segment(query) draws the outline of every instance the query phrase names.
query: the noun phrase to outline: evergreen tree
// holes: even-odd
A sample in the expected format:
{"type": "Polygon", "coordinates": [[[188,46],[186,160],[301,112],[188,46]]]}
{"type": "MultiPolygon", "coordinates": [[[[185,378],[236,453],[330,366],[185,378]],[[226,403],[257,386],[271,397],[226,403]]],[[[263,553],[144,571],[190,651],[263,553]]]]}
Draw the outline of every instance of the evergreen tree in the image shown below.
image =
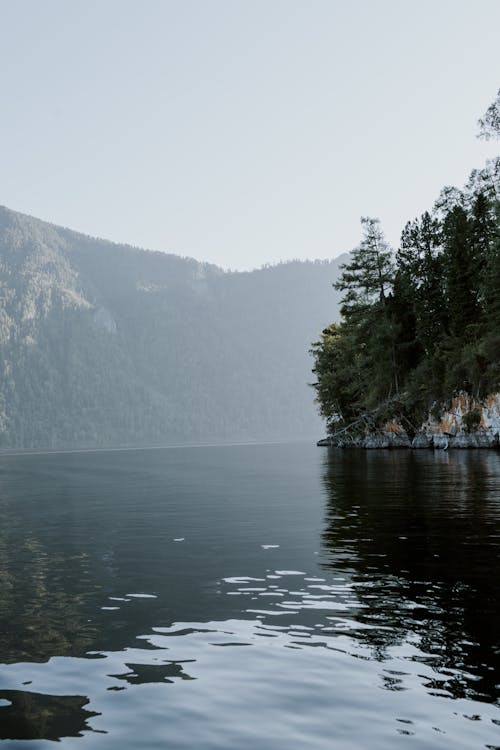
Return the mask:
{"type": "Polygon", "coordinates": [[[459,338],[465,336],[468,327],[477,323],[480,315],[479,298],[479,261],[474,251],[472,224],[464,208],[456,206],[447,215],[443,223],[445,290],[449,321],[448,325],[450,335],[459,338]]]}
{"type": "Polygon", "coordinates": [[[408,223],[402,233],[401,244],[397,254],[397,268],[399,273],[400,287],[404,286],[406,290],[405,299],[412,306],[415,319],[415,337],[422,350],[428,354],[432,351],[436,342],[442,334],[446,323],[445,311],[442,303],[443,297],[442,279],[443,261],[441,242],[442,238],[441,224],[438,219],[431,217],[430,212],[425,212],[420,218],[408,223]]]}
{"type": "Polygon", "coordinates": [[[364,235],[360,245],[351,252],[351,261],[342,266],[342,273],[338,282],[334,285],[337,290],[346,292],[342,302],[341,312],[346,317],[361,313],[375,301],[384,303],[393,280],[394,270],[392,255],[391,251],[385,240],[378,218],[362,217],[361,222],[364,235]]]}
{"type": "MultiPolygon", "coordinates": [[[[344,293],[341,309],[343,324],[325,330],[313,350],[316,366],[318,399],[330,429],[336,429],[340,417],[355,423],[369,410],[382,422],[396,412],[416,423],[426,415],[433,404],[442,403],[461,389],[478,398],[500,390],[500,157],[488,161],[482,169],[473,171],[463,190],[448,186],[442,190],[432,213],[427,212],[405,226],[394,266],[390,250],[384,240],[378,220],[362,219],[364,236],[335,286],[344,293]]],[[[500,138],[500,91],[480,123],[483,137],[500,138]]]]}
{"type": "Polygon", "coordinates": [[[499,88],[495,100],[491,103],[483,117],[479,119],[478,123],[480,128],[479,137],[483,138],[487,140],[500,137],[500,90],[499,88]]]}
{"type": "Polygon", "coordinates": [[[492,390],[500,386],[500,202],[496,202],[495,206],[496,216],[496,221],[490,236],[490,242],[486,262],[484,266],[481,290],[485,321],[485,331],[482,344],[486,364],[484,376],[485,389],[492,390]]]}
{"type": "Polygon", "coordinates": [[[385,239],[378,219],[363,217],[361,221],[363,232],[363,238],[359,245],[351,252],[351,261],[343,266],[339,280],[335,285],[335,289],[345,292],[341,306],[345,333],[350,337],[357,347],[364,371],[370,375],[363,393],[364,402],[367,406],[398,391],[399,385],[395,349],[396,329],[390,315],[389,303],[394,276],[394,265],[392,252],[385,239]]]}
{"type": "Polygon", "coordinates": [[[316,399],[320,406],[320,412],[326,419],[329,429],[344,423],[348,423],[355,418],[359,405],[362,400],[365,386],[363,375],[362,352],[354,338],[347,333],[344,325],[332,324],[322,332],[320,341],[314,343],[311,352],[315,359],[315,366],[313,370],[317,378],[317,382],[313,384],[317,393],[316,399]]]}

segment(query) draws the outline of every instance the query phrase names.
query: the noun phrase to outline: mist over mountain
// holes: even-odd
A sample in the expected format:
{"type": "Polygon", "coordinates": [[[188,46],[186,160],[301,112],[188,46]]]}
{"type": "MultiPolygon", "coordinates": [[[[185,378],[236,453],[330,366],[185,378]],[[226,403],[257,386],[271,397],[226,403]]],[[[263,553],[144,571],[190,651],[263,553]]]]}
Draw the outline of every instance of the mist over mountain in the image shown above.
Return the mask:
{"type": "Polygon", "coordinates": [[[310,346],[327,320],[337,319],[338,296],[332,288],[342,258],[329,262],[292,261],[250,272],[225,272],[216,266],[169,254],[152,252],[99,240],[0,207],[0,447],[5,448],[51,448],[231,440],[315,437],[322,429],[313,400],[310,346]]]}

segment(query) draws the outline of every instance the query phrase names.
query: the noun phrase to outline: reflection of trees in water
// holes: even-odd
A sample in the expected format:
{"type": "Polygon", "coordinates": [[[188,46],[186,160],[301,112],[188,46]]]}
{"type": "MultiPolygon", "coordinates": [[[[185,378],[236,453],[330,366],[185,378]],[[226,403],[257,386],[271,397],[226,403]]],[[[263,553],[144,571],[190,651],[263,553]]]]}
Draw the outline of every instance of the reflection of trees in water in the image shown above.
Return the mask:
{"type": "Polygon", "coordinates": [[[99,714],[89,711],[84,708],[89,702],[88,698],[81,696],[56,696],[25,691],[11,690],[0,690],[0,699],[5,702],[0,708],[0,740],[31,740],[40,739],[57,741],[62,737],[81,737],[83,731],[87,731],[91,728],[87,723],[90,718],[99,714]]]}
{"type": "Polygon", "coordinates": [[[323,541],[328,553],[327,566],[351,571],[359,600],[366,607],[357,615],[360,621],[376,627],[359,632],[359,636],[382,657],[387,647],[416,638],[420,649],[435,656],[430,662],[441,669],[465,670],[480,678],[477,682],[466,681],[460,673],[450,675],[448,687],[455,695],[473,695],[489,700],[498,695],[498,670],[500,666],[500,622],[498,576],[500,557],[500,494],[499,490],[500,456],[494,452],[375,452],[330,450],[325,460],[324,483],[328,496],[327,518],[323,541]]]}
{"type": "MultiPolygon", "coordinates": [[[[196,679],[185,672],[182,662],[169,661],[161,664],[149,664],[127,663],[125,666],[130,670],[122,674],[110,675],[110,677],[125,681],[133,685],[153,683],[173,683],[175,679],[188,680],[196,679]]],[[[195,660],[191,659],[185,661],[192,662],[195,660]]],[[[115,691],[120,688],[114,686],[115,691]]]]}
{"type": "Polygon", "coordinates": [[[88,577],[88,559],[85,553],[64,554],[52,552],[29,531],[24,529],[21,520],[15,516],[8,502],[3,499],[0,503],[0,515],[2,519],[0,530],[0,662],[13,663],[19,661],[45,661],[55,654],[66,655],[85,652],[93,642],[95,631],[85,616],[85,585],[75,587],[75,582],[84,582],[88,577]]]}

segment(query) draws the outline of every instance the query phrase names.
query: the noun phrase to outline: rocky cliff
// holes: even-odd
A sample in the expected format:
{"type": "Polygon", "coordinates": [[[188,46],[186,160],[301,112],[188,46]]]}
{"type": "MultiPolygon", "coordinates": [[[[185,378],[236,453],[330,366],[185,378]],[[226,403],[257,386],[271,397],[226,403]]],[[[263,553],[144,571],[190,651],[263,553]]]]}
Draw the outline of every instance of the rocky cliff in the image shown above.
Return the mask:
{"type": "Polygon", "coordinates": [[[368,429],[356,435],[340,434],[319,441],[318,445],[337,447],[345,447],[352,446],[370,449],[379,448],[412,448],[416,449],[431,448],[443,449],[454,448],[494,448],[499,446],[500,434],[500,393],[492,393],[483,400],[476,399],[465,393],[459,393],[451,399],[451,403],[447,408],[439,409],[434,408],[415,433],[403,424],[402,420],[395,418],[374,429],[368,429]]]}

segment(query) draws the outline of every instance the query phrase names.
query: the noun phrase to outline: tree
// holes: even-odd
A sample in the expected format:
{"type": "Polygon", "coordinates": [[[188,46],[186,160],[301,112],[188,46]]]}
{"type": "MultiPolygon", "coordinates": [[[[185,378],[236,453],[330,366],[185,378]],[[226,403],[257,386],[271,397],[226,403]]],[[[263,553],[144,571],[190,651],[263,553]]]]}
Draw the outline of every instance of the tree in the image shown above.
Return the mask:
{"type": "Polygon", "coordinates": [[[394,268],[391,250],[386,242],[378,219],[362,216],[361,221],[364,235],[360,244],[351,253],[351,261],[342,266],[342,273],[339,280],[334,285],[337,290],[346,292],[342,302],[341,312],[345,317],[362,310],[376,301],[384,303],[393,280],[394,268]]]}
{"type": "Polygon", "coordinates": [[[494,100],[490,105],[483,116],[478,121],[479,128],[480,128],[478,137],[488,140],[493,139],[500,138],[500,87],[494,100]]]}
{"type": "MultiPolygon", "coordinates": [[[[500,156],[472,172],[464,188],[444,187],[432,210],[407,223],[403,231],[395,265],[377,219],[362,218],[363,237],[334,287],[345,294],[341,303],[342,325],[325,329],[321,341],[314,345],[317,396],[330,430],[337,429],[339,418],[362,426],[368,413],[375,416],[378,424],[395,415],[414,424],[425,418],[433,404],[442,404],[460,389],[478,398],[500,390],[500,156]]],[[[500,91],[480,122],[483,137],[500,137],[500,91]]]]}
{"type": "Polygon", "coordinates": [[[351,261],[343,265],[341,276],[334,286],[338,290],[345,292],[341,305],[341,312],[344,319],[344,330],[357,345],[365,360],[365,369],[372,371],[372,377],[367,386],[364,400],[367,406],[394,391],[397,393],[399,389],[397,368],[395,354],[395,327],[390,315],[389,303],[394,277],[394,265],[392,252],[384,237],[379,220],[371,217],[362,217],[363,238],[359,245],[351,252],[351,261]],[[388,360],[380,354],[388,352],[388,360]]]}
{"type": "Polygon", "coordinates": [[[399,278],[398,290],[404,288],[408,303],[412,305],[415,318],[415,331],[416,339],[425,353],[429,354],[433,349],[436,342],[443,332],[445,324],[445,316],[442,302],[443,298],[442,277],[443,260],[442,255],[442,224],[427,211],[420,218],[407,223],[402,233],[401,244],[397,254],[397,266],[399,278]]]}
{"type": "Polygon", "coordinates": [[[322,416],[326,418],[328,428],[331,429],[340,423],[347,423],[353,420],[357,414],[357,407],[363,395],[364,387],[363,377],[364,369],[361,363],[362,353],[357,344],[347,332],[344,324],[332,324],[323,330],[320,341],[314,343],[311,350],[315,363],[313,371],[317,379],[313,386],[316,390],[316,399],[319,404],[322,416]]]}
{"type": "Polygon", "coordinates": [[[447,214],[443,225],[444,245],[444,260],[447,306],[449,313],[449,331],[451,335],[461,339],[464,335],[467,327],[478,322],[480,313],[478,288],[479,288],[478,260],[475,254],[472,235],[472,223],[463,207],[457,206],[447,214]]]}
{"type": "Polygon", "coordinates": [[[496,213],[496,219],[491,232],[487,258],[483,270],[481,288],[481,301],[484,309],[485,331],[482,341],[482,350],[487,364],[484,374],[484,388],[490,392],[500,389],[500,203],[498,200],[495,205],[496,213]]]}
{"type": "Polygon", "coordinates": [[[473,203],[479,193],[482,193],[492,202],[500,200],[500,157],[496,157],[487,160],[483,168],[479,169],[474,169],[471,173],[465,188],[465,195],[469,204],[473,203]]]}

